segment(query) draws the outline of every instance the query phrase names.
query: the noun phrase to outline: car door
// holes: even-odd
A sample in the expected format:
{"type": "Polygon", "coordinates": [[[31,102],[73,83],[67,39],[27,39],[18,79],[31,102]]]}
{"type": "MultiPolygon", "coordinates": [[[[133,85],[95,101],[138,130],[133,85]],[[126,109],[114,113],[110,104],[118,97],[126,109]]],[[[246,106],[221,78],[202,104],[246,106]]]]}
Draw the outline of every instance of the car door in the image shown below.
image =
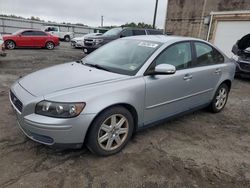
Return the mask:
{"type": "Polygon", "coordinates": [[[214,48],[208,44],[207,43],[195,41],[196,42],[192,42],[192,44],[194,55],[194,61],[193,61],[188,73],[192,78],[191,77],[192,86],[193,84],[192,90],[192,94],[189,99],[189,107],[190,109],[203,105],[209,104],[211,101],[213,97],[214,91],[218,88],[216,88],[219,81],[220,80],[223,67],[225,67],[224,61],[224,57],[214,48]]]}
{"type": "Polygon", "coordinates": [[[63,36],[60,36],[59,28],[57,27],[51,27],[51,29],[50,33],[60,38],[63,38],[63,36]]]}
{"type": "Polygon", "coordinates": [[[45,32],[41,31],[35,31],[34,44],[36,47],[44,47],[47,41],[48,36],[45,32]]]}
{"type": "Polygon", "coordinates": [[[194,86],[192,79],[189,73],[189,69],[192,63],[193,55],[192,57],[191,43],[187,41],[188,42],[183,42],[174,44],[166,48],[153,62],[148,69],[150,71],[156,66],[160,64],[170,64],[176,66],[176,72],[171,75],[148,75],[144,77],[146,86],[145,95],[144,123],[148,124],[158,120],[164,119],[187,110],[189,109],[189,98],[193,93],[192,89],[194,86]]]}
{"type": "Polygon", "coordinates": [[[33,31],[32,30],[28,30],[23,32],[19,35],[18,36],[16,41],[17,45],[18,46],[22,47],[20,46],[27,47],[32,46],[33,40],[32,42],[32,38],[31,36],[33,35],[33,31]]]}

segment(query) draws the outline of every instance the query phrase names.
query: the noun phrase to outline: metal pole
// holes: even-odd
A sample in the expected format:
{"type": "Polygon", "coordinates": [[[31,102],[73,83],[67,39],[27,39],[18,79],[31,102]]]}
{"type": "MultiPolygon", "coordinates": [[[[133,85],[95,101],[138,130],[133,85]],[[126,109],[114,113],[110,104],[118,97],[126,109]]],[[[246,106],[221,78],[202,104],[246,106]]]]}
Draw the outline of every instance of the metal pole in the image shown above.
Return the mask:
{"type": "Polygon", "coordinates": [[[158,4],[158,0],[156,0],[155,9],[153,23],[153,28],[155,28],[156,17],[157,13],[158,4]]]}
{"type": "Polygon", "coordinates": [[[101,27],[103,27],[103,17],[105,16],[101,16],[101,27]]]}

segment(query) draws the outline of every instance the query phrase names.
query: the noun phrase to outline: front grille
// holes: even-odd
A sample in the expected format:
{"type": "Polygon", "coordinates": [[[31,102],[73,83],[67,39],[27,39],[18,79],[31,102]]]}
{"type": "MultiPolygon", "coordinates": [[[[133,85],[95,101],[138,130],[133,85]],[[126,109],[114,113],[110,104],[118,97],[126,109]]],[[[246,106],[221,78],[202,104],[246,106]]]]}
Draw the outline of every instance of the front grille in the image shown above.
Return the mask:
{"type": "Polygon", "coordinates": [[[249,64],[247,63],[242,63],[241,61],[240,65],[241,69],[248,71],[250,71],[250,62],[249,64]]]}
{"type": "Polygon", "coordinates": [[[23,106],[22,102],[16,97],[12,91],[10,91],[10,97],[12,102],[19,111],[22,112],[23,106]]]}
{"type": "Polygon", "coordinates": [[[84,45],[87,46],[93,46],[94,44],[93,40],[87,39],[84,40],[84,45]]]}

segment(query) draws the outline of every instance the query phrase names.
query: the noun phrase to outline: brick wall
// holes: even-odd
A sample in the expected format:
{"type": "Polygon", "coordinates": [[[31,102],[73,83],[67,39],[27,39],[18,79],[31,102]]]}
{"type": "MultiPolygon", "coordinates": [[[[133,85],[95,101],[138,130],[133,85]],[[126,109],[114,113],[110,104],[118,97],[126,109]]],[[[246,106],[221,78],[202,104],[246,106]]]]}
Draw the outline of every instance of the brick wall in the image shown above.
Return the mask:
{"type": "Polygon", "coordinates": [[[207,34],[209,26],[204,24],[204,18],[210,15],[210,12],[215,11],[227,11],[246,10],[250,10],[250,0],[168,0],[167,15],[165,26],[165,30],[167,33],[171,33],[175,35],[178,35],[196,37],[206,39],[207,34]]]}

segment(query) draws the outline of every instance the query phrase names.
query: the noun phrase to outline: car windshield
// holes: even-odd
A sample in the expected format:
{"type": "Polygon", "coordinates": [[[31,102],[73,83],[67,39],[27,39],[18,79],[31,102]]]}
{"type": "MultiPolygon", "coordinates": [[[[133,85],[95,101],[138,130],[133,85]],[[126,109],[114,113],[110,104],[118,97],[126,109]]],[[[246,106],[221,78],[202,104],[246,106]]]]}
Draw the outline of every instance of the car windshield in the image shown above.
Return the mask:
{"type": "Polygon", "coordinates": [[[109,30],[102,35],[104,36],[115,36],[119,34],[122,30],[122,28],[114,28],[110,30],[109,30]]]}
{"type": "Polygon", "coordinates": [[[100,67],[105,70],[121,74],[130,75],[135,75],[138,71],[143,65],[146,61],[163,43],[140,40],[124,39],[120,39],[107,44],[89,55],[82,59],[83,64],[91,66],[100,67]]]}
{"type": "Polygon", "coordinates": [[[16,35],[24,31],[25,30],[17,30],[16,32],[12,33],[12,35],[16,35]]]}

